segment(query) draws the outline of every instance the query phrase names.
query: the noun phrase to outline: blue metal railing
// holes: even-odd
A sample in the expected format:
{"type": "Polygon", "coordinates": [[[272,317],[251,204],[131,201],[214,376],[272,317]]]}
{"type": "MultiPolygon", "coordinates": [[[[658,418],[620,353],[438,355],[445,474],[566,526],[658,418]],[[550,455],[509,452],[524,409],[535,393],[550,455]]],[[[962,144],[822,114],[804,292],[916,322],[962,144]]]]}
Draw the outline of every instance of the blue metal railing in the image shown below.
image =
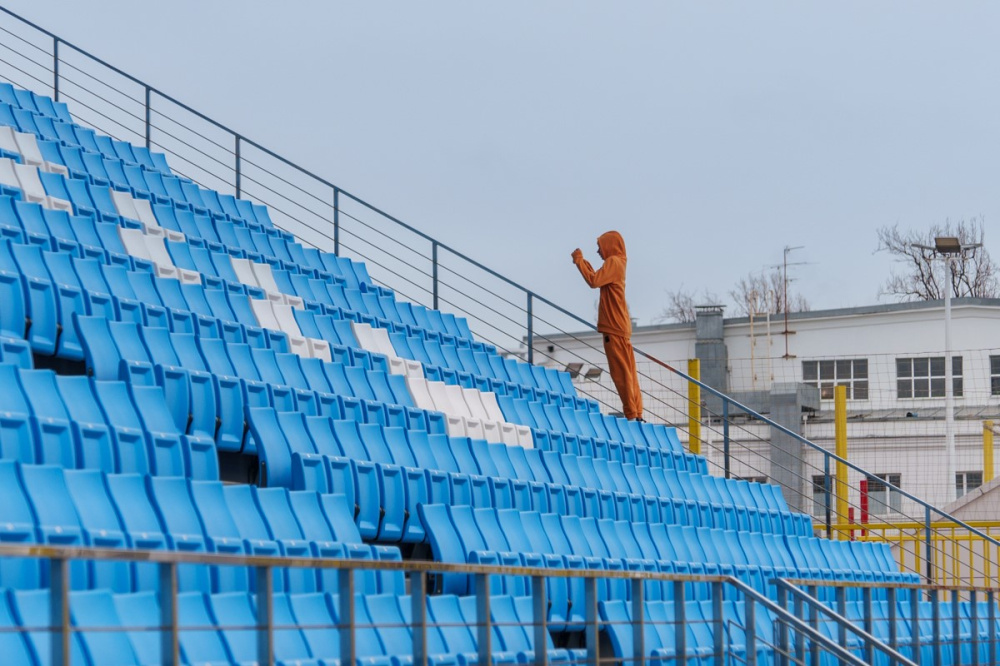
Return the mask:
{"type": "MultiPolygon", "coordinates": [[[[68,99],[145,142],[146,146],[172,150],[175,157],[232,187],[236,195],[257,199],[282,217],[276,223],[299,236],[305,242],[332,248],[337,255],[346,250],[382,269],[381,281],[412,301],[424,303],[436,309],[446,306],[473,319],[473,329],[481,338],[511,352],[522,350],[530,363],[536,361],[537,340],[553,341],[548,335],[576,337],[567,327],[593,331],[595,325],[547,298],[422,231],[317,174],[297,164],[149,84],[1,6],[0,11],[36,32],[33,42],[1,27],[4,32],[51,58],[51,81],[27,71],[30,65],[17,66],[0,59],[29,79],[30,87],[48,87],[56,99],[68,99]],[[124,96],[119,104],[87,89],[71,77],[73,72],[81,73],[124,96]],[[117,76],[136,89],[138,99],[85,70],[94,63],[105,69],[104,76],[117,76]],[[156,122],[161,117],[207,142],[196,146],[156,122]],[[386,238],[417,257],[409,261],[383,247],[386,238]],[[184,124],[158,107],[164,102],[191,116],[184,124]],[[232,182],[207,169],[212,161],[232,172],[232,182]],[[141,114],[131,113],[122,106],[126,98],[141,107],[141,114]],[[368,213],[391,230],[388,234],[365,218],[368,213]],[[232,159],[231,165],[209,153],[218,149],[232,159]],[[414,287],[430,296],[426,299],[403,292],[414,287]],[[461,289],[443,276],[447,272],[463,282],[461,289]],[[274,161],[266,168],[254,161],[263,157],[274,161]],[[490,302],[469,293],[479,288],[490,302]],[[39,40],[51,42],[49,51],[34,42],[39,40]],[[250,167],[272,177],[267,183],[250,167]],[[415,248],[418,243],[426,244],[429,255],[415,248]],[[221,132],[224,138],[212,139],[210,132],[221,132]],[[286,167],[291,173],[285,177],[276,171],[286,167]],[[97,99],[111,106],[96,109],[97,99]],[[185,156],[184,151],[195,152],[195,160],[185,156]],[[231,140],[232,149],[226,148],[225,137],[231,140]],[[297,207],[293,213],[282,201],[297,207]],[[460,268],[452,268],[448,262],[457,261],[460,268]],[[204,127],[194,128],[192,122],[201,122],[204,127]],[[324,207],[318,211],[310,206],[316,204],[324,207]],[[417,264],[427,261],[426,269],[417,264]]],[[[870,481],[877,481],[920,507],[924,529],[928,581],[934,581],[932,534],[935,515],[957,525],[1000,549],[999,541],[908,492],[885,481],[680,370],[637,348],[636,353],[721,401],[723,474],[729,478],[733,441],[731,436],[732,416],[740,413],[789,437],[822,456],[826,498],[825,523],[827,534],[832,536],[831,463],[841,462],[870,481]]],[[[645,373],[643,379],[667,390],[672,390],[645,373]]],[[[662,399],[646,393],[654,403],[670,407],[662,399]]],[[[114,133],[90,123],[110,135],[114,133]]],[[[45,65],[31,60],[37,68],[45,65]]]]}

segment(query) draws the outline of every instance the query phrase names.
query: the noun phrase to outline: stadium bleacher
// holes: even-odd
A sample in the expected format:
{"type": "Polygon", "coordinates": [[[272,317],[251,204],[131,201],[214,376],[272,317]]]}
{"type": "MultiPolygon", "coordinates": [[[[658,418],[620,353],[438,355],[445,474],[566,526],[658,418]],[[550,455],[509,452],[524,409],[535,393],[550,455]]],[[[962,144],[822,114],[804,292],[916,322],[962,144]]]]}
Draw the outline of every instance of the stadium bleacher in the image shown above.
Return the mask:
{"type": "MultiPolygon", "coordinates": [[[[172,173],[163,154],[98,134],[75,123],[65,104],[0,83],[0,522],[0,542],[188,552],[395,561],[421,547],[439,562],[732,576],[774,599],[773,578],[869,583],[917,583],[917,576],[900,572],[887,546],[817,539],[808,516],[790,512],[778,487],[710,476],[704,459],[683,450],[673,428],[602,415],[596,402],[578,395],[567,373],[521,362],[474,338],[465,319],[402,301],[371,279],[362,263],[304,246],[273,224],[265,207],[202,187],[172,173]],[[253,460],[256,484],[222,482],[220,455],[253,460]]],[[[74,663],[158,663],[158,578],[153,564],[79,561],[71,570],[73,623],[93,630],[74,633],[74,663]],[[96,629],[139,625],[121,634],[96,629]]],[[[256,642],[246,629],[195,630],[191,627],[255,625],[255,578],[246,568],[191,566],[179,568],[180,643],[186,663],[253,663],[256,642]]],[[[289,568],[274,575],[275,647],[279,663],[338,664],[338,633],[314,628],[338,623],[337,583],[332,571],[289,568]]],[[[401,571],[379,571],[358,576],[358,654],[367,664],[404,664],[412,650],[408,591],[401,571]]],[[[427,612],[436,623],[427,639],[433,664],[465,664],[476,660],[475,607],[468,575],[437,576],[427,612]]],[[[531,602],[529,581],[511,575],[491,581],[494,661],[520,664],[535,654],[531,602]]],[[[0,558],[0,627],[43,627],[48,621],[47,572],[37,560],[0,558]]],[[[547,582],[549,627],[556,636],[578,632],[584,622],[582,580],[552,578],[547,582]]],[[[599,586],[600,611],[618,657],[632,654],[628,584],[608,579],[599,586]]],[[[0,633],[5,664],[46,664],[50,647],[45,632],[0,633]]],[[[645,613],[666,623],[673,615],[674,585],[646,582],[645,613]]],[[[675,658],[673,629],[651,624],[646,642],[649,656],[675,658]]],[[[713,647],[710,623],[694,623],[686,642],[692,660],[713,647]]],[[[707,617],[710,585],[689,583],[686,595],[691,617],[707,617]]],[[[577,648],[558,647],[550,634],[544,648],[554,663],[582,658],[577,648]]],[[[726,614],[739,624],[743,607],[727,597],[726,614]]],[[[760,634],[771,631],[775,618],[759,614],[760,634]]],[[[963,631],[972,632],[969,604],[962,604],[963,631]]],[[[739,655],[740,635],[733,635],[729,648],[739,655]]]]}

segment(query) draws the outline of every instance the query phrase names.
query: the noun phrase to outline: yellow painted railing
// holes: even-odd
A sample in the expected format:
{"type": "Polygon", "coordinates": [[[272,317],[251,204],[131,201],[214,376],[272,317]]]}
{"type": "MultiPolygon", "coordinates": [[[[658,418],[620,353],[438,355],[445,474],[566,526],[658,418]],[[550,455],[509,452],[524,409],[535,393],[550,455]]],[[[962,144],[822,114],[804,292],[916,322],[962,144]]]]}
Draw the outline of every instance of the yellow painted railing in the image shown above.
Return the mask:
{"type": "MultiPolygon", "coordinates": [[[[928,571],[933,571],[933,584],[951,586],[972,585],[996,588],[1000,585],[1000,548],[962,526],[952,522],[942,521],[931,523],[929,545],[930,567],[928,567],[928,546],[927,525],[921,522],[877,523],[838,523],[833,526],[834,532],[844,538],[860,541],[871,541],[889,544],[902,570],[927,575],[928,571]]],[[[1000,520],[994,521],[967,521],[969,526],[994,539],[1000,540],[1000,520]]]]}

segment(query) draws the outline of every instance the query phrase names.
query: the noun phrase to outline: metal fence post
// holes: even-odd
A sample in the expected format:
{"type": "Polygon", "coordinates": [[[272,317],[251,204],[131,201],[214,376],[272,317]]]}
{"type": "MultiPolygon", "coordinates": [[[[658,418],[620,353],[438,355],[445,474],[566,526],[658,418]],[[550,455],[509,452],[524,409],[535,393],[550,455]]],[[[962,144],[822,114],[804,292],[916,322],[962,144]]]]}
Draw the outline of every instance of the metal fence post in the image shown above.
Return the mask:
{"type": "Polygon", "coordinates": [[[826,531],[828,540],[832,540],[832,520],[831,491],[830,458],[828,454],[824,458],[824,488],[825,518],[826,531]]]}
{"type": "Polygon", "coordinates": [[[356,653],[355,638],[355,579],[353,569],[339,569],[338,574],[339,615],[340,651],[341,664],[355,664],[356,653]]]}
{"type": "Polygon", "coordinates": [[[241,136],[237,134],[235,137],[235,154],[234,158],[235,166],[235,198],[241,198],[242,191],[241,184],[241,136]]]}
{"type": "Polygon", "coordinates": [[[988,622],[988,663],[993,664],[997,664],[997,632],[996,599],[994,590],[988,590],[986,593],[988,613],[987,612],[988,622]]]}
{"type": "Polygon", "coordinates": [[[257,662],[259,666],[274,666],[274,656],[273,595],[273,570],[267,566],[259,566],[255,569],[257,598],[257,611],[256,615],[257,629],[257,662]]]}
{"type": "Polygon", "coordinates": [[[940,613],[939,594],[938,589],[931,589],[929,594],[932,610],[933,662],[934,666],[941,666],[942,662],[941,617],[940,613]]]}
{"type": "Polygon", "coordinates": [[[475,585],[478,661],[479,664],[492,664],[492,631],[490,601],[490,574],[480,573],[474,575],[475,585]]]}
{"type": "Polygon", "coordinates": [[[921,633],[919,619],[920,598],[921,592],[919,588],[915,588],[911,590],[910,603],[911,623],[910,621],[912,656],[913,660],[918,666],[921,662],[921,633]]]}
{"type": "Polygon", "coordinates": [[[934,584],[932,532],[931,527],[932,522],[930,505],[925,508],[925,550],[926,556],[927,584],[930,585],[934,584]]]}
{"type": "MultiPolygon", "coordinates": [[[[846,597],[846,588],[838,586],[835,590],[835,596],[837,608],[837,613],[843,617],[847,616],[846,597]]],[[[847,646],[847,625],[838,621],[838,641],[841,646],[847,646]]]]}
{"type": "Polygon", "coordinates": [[[746,625],[745,629],[746,641],[746,662],[747,666],[756,666],[757,662],[757,650],[756,627],[755,617],[756,611],[755,600],[749,595],[745,595],[745,605],[746,625]]]}
{"type": "MultiPolygon", "coordinates": [[[[897,589],[890,586],[887,590],[887,599],[888,621],[889,622],[888,633],[889,646],[895,651],[899,651],[899,646],[897,626],[897,589]]],[[[896,662],[895,658],[890,658],[890,666],[894,666],[896,662]]]]}
{"type": "Polygon", "coordinates": [[[51,665],[56,666],[70,666],[71,653],[70,648],[71,628],[69,598],[69,561],[63,558],[51,558],[49,565],[50,604],[51,646],[51,665]]]}
{"type": "Polygon", "coordinates": [[[439,309],[439,285],[438,262],[438,251],[439,245],[437,241],[432,241],[432,285],[433,307],[435,310],[439,309]]]}
{"type": "Polygon", "coordinates": [[[713,633],[713,647],[715,655],[715,662],[716,666],[723,666],[725,662],[724,623],[724,614],[723,609],[724,597],[723,582],[716,581],[712,583],[713,633]]]}
{"type": "Polygon", "coordinates": [[[427,579],[425,571],[416,571],[411,574],[411,610],[413,645],[413,666],[427,666],[427,579]]]}
{"type": "Polygon", "coordinates": [[[961,655],[962,642],[961,644],[960,602],[958,590],[953,589],[951,592],[952,622],[952,642],[953,656],[952,654],[953,663],[958,664],[962,664],[961,655]]]}
{"type": "Polygon", "coordinates": [[[333,219],[334,253],[338,257],[340,254],[340,240],[339,207],[340,189],[334,186],[333,193],[333,219]]]}
{"type": "MultiPolygon", "coordinates": [[[[863,587],[862,592],[863,618],[863,627],[865,632],[871,636],[873,633],[873,623],[872,589],[869,587],[863,587]]],[[[864,640],[864,660],[869,664],[874,663],[874,643],[866,637],[864,640]]],[[[846,636],[846,627],[843,632],[846,636]]]]}
{"type": "Polygon", "coordinates": [[[675,663],[679,666],[684,666],[687,662],[687,646],[686,607],[685,594],[686,584],[681,581],[674,581],[674,616],[675,650],[676,654],[675,663]]]}
{"type": "Polygon", "coordinates": [[[527,361],[529,364],[533,362],[533,292],[527,292],[527,301],[526,305],[527,321],[527,361]]]}
{"type": "Polygon", "coordinates": [[[547,625],[548,607],[546,584],[546,579],[540,576],[532,576],[531,581],[531,589],[533,605],[533,639],[536,666],[548,666],[548,652],[547,647],[549,638],[547,625]]]}
{"type": "MultiPolygon", "coordinates": [[[[799,631],[795,641],[795,660],[796,664],[805,664],[806,644],[806,639],[805,634],[799,631]]],[[[794,610],[796,618],[807,619],[804,613],[804,603],[801,597],[796,595],[794,601],[794,610]]]]}
{"type": "MultiPolygon", "coordinates": [[[[818,641],[814,640],[810,640],[810,664],[813,666],[820,666],[820,646],[818,641]]],[[[808,608],[810,626],[815,632],[819,632],[819,611],[810,604],[808,608]]],[[[809,594],[814,597],[817,597],[818,587],[814,585],[809,587],[809,594]]]]}
{"type": "MultiPolygon", "coordinates": [[[[779,666],[788,666],[789,660],[789,636],[788,625],[786,621],[779,619],[775,619],[778,624],[777,631],[778,631],[777,642],[777,654],[779,666]]],[[[787,610],[788,602],[788,590],[783,586],[779,586],[777,592],[777,602],[780,607],[787,610]]]]}
{"type": "Polygon", "coordinates": [[[53,97],[56,102],[60,101],[59,74],[59,45],[61,40],[57,37],[53,37],[53,97]]]}
{"type": "Polygon", "coordinates": [[[148,150],[151,145],[151,88],[147,85],[145,88],[145,145],[148,150]]]}
{"type": "Polygon", "coordinates": [[[976,590],[970,591],[970,613],[971,625],[973,629],[972,634],[972,666],[979,666],[980,662],[980,623],[978,603],[978,594],[976,590]]]}
{"type": "Polygon", "coordinates": [[[633,643],[633,666],[645,666],[645,606],[644,583],[641,579],[637,578],[631,580],[631,599],[633,643]]]}
{"type": "Polygon", "coordinates": [[[178,622],[177,595],[177,564],[172,562],[159,563],[159,590],[160,624],[163,629],[160,635],[161,659],[163,666],[180,666],[178,622]]]}
{"type": "Polygon", "coordinates": [[[731,478],[731,463],[730,440],[729,405],[729,398],[723,398],[722,403],[723,434],[724,462],[724,475],[726,479],[731,478]]]}

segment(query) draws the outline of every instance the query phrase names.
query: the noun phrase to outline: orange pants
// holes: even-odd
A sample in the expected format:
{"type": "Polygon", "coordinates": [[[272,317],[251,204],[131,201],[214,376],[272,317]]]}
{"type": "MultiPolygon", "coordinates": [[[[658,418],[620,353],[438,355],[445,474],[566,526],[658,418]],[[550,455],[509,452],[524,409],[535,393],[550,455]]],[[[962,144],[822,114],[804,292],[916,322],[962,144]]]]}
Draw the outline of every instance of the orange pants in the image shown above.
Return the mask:
{"type": "Polygon", "coordinates": [[[624,414],[627,419],[639,419],[643,416],[642,396],[639,385],[633,348],[630,339],[626,337],[604,334],[604,347],[609,367],[609,372],[621,399],[624,414]]]}

